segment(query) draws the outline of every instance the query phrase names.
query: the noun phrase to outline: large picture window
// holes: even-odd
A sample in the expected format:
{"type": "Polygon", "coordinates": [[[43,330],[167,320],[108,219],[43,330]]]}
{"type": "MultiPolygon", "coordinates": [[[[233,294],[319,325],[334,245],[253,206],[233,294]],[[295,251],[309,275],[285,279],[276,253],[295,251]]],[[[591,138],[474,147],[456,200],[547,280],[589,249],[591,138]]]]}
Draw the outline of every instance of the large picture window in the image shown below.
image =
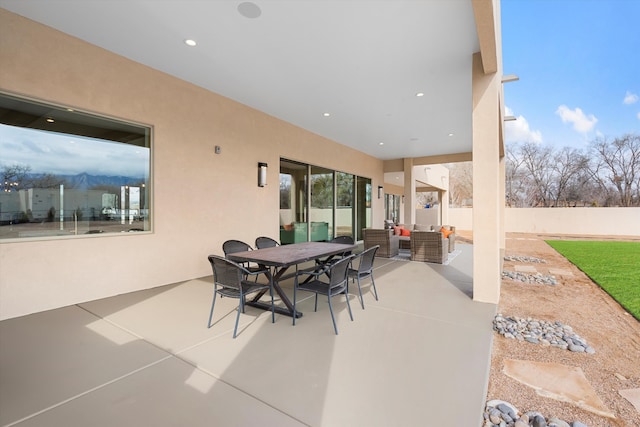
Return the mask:
{"type": "Polygon", "coordinates": [[[150,178],[151,146],[151,128],[14,96],[0,93],[0,219],[0,240],[32,238],[59,238],[83,235],[97,235],[105,233],[141,232],[151,231],[150,178]]]}

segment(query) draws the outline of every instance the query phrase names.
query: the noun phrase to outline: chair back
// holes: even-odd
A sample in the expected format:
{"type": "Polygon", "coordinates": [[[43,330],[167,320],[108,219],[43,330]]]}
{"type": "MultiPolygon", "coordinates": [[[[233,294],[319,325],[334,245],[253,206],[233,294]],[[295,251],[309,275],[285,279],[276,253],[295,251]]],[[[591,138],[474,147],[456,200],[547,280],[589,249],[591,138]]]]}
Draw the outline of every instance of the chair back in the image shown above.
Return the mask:
{"type": "Polygon", "coordinates": [[[335,237],[330,241],[331,243],[348,244],[354,244],[354,240],[353,237],[349,236],[338,236],[336,237],[335,237]]]}
{"type": "Polygon", "coordinates": [[[362,252],[361,254],[357,255],[360,259],[360,263],[358,267],[358,272],[362,273],[365,272],[370,272],[373,268],[374,259],[377,251],[380,247],[378,244],[362,252]]]}
{"type": "Polygon", "coordinates": [[[354,256],[345,257],[331,265],[327,272],[330,277],[330,289],[342,287],[346,287],[347,282],[348,278],[348,270],[352,260],[354,256]]]}
{"type": "MultiPolygon", "coordinates": [[[[338,236],[333,238],[330,242],[331,243],[344,244],[348,244],[353,245],[354,243],[354,239],[350,236],[338,236]]],[[[351,250],[347,251],[346,251],[341,254],[342,257],[346,257],[352,255],[352,251],[351,250]]]]}
{"type": "Polygon", "coordinates": [[[260,249],[279,246],[280,244],[279,242],[269,237],[263,236],[256,238],[255,243],[256,249],[260,249]]]}
{"type": "Polygon", "coordinates": [[[215,255],[209,255],[208,258],[212,266],[215,284],[228,288],[236,289],[241,291],[242,289],[241,283],[243,278],[244,270],[239,264],[225,258],[215,255]]]}
{"type": "Polygon", "coordinates": [[[225,254],[225,256],[234,253],[248,251],[252,250],[251,246],[244,242],[237,240],[228,240],[223,243],[223,251],[225,254]]]}

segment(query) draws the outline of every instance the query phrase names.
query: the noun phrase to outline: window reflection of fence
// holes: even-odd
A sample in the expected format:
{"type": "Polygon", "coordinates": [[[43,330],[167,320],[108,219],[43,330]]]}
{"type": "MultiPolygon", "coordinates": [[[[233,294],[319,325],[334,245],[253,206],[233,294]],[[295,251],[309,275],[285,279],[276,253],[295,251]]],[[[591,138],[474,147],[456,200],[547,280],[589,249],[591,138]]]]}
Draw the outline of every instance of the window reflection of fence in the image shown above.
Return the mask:
{"type": "Polygon", "coordinates": [[[125,193],[125,204],[118,206],[120,196],[100,190],[86,190],[55,188],[33,188],[7,192],[0,192],[0,239],[46,236],[65,236],[71,234],[80,234],[131,231],[139,231],[148,230],[148,210],[144,208],[144,185],[140,187],[127,187],[125,193]],[[126,220],[120,222],[123,214],[126,220]],[[138,221],[144,222],[136,227],[138,221]]]}

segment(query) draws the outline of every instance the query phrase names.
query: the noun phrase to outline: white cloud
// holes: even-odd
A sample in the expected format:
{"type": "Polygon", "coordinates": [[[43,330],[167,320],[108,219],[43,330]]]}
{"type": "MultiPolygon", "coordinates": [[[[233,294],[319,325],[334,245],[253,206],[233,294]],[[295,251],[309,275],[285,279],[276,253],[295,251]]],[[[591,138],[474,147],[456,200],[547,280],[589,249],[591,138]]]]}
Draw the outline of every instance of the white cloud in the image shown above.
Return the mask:
{"type": "MultiPolygon", "coordinates": [[[[531,130],[528,121],[521,115],[516,118],[516,121],[509,121],[505,122],[505,139],[507,143],[531,142],[536,143],[542,143],[542,136],[540,130],[531,130]]],[[[505,106],[505,116],[513,116],[513,111],[509,108],[505,106]]]]}
{"type": "Polygon", "coordinates": [[[635,104],[637,101],[638,103],[639,98],[637,94],[634,94],[628,91],[627,91],[623,101],[624,104],[628,105],[635,104]]]}
{"type": "Polygon", "coordinates": [[[556,112],[561,118],[564,123],[568,122],[573,124],[573,128],[578,132],[584,134],[592,131],[598,120],[595,116],[591,114],[587,116],[579,107],[574,110],[569,109],[566,105],[562,105],[557,108],[556,112]]]}
{"type": "Polygon", "coordinates": [[[637,116],[640,121],[640,112],[638,112],[637,116]]]}
{"type": "Polygon", "coordinates": [[[149,149],[128,144],[122,144],[86,137],[42,131],[32,129],[9,126],[0,124],[0,166],[17,164],[31,167],[31,173],[74,174],[79,174],[84,172],[95,175],[118,175],[136,177],[147,176],[148,161],[150,153],[149,149]]]}

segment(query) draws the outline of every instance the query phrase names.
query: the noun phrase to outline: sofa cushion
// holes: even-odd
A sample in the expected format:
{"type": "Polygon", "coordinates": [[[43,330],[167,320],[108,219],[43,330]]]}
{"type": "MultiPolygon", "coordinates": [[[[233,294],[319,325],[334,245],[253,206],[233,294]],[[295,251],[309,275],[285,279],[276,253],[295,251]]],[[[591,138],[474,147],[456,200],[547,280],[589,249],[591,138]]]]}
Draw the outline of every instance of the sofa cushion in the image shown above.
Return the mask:
{"type": "Polygon", "coordinates": [[[431,231],[431,226],[429,225],[419,224],[415,224],[414,226],[414,230],[419,231],[431,231]]]}
{"type": "Polygon", "coordinates": [[[393,227],[394,233],[395,235],[400,236],[401,234],[401,230],[405,229],[403,225],[398,225],[393,227]]]}

